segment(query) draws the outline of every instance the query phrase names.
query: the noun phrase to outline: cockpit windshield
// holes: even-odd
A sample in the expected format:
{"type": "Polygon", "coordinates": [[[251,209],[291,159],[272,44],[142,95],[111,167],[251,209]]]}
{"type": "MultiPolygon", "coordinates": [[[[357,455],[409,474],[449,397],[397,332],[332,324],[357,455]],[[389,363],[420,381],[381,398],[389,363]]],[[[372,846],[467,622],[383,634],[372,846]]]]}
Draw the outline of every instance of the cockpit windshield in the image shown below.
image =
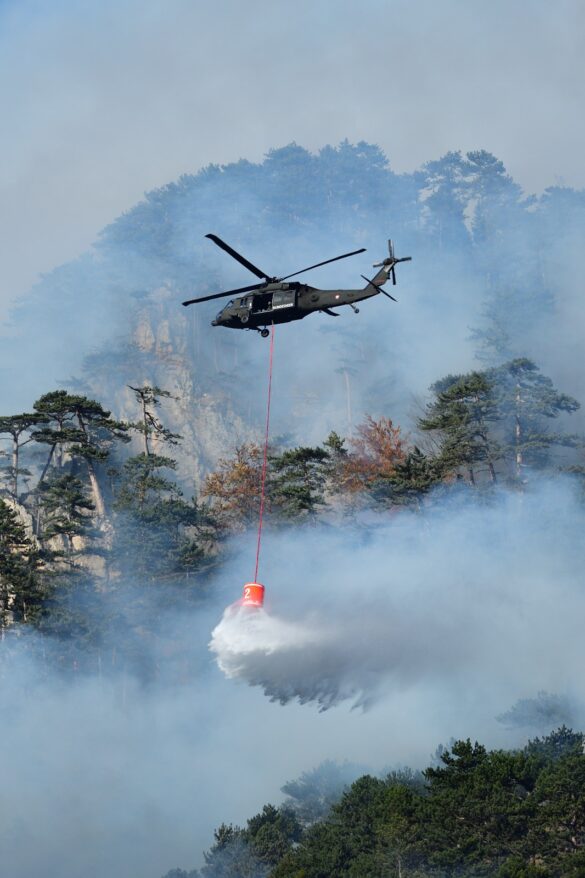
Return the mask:
{"type": "Polygon", "coordinates": [[[234,304],[234,300],[230,300],[224,307],[223,309],[218,312],[215,319],[217,320],[221,317],[225,310],[229,309],[234,304]]]}

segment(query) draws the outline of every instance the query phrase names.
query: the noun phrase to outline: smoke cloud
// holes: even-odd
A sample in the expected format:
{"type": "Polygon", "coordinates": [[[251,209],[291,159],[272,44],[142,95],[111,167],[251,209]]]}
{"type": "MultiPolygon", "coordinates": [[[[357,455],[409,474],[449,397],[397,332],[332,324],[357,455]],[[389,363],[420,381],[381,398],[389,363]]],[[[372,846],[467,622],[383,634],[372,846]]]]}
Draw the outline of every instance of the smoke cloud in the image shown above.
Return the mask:
{"type": "Polygon", "coordinates": [[[585,659],[585,645],[579,631],[585,600],[581,584],[583,510],[568,484],[544,486],[525,496],[504,493],[488,506],[471,505],[464,495],[448,506],[437,507],[426,517],[405,513],[368,531],[323,528],[272,537],[267,543],[266,578],[274,608],[269,612],[229,608],[214,631],[210,645],[224,674],[261,688],[268,697],[284,704],[294,699],[326,709],[345,701],[366,709],[392,691],[424,686],[490,693],[497,691],[504,699],[541,690],[562,691],[583,702],[585,694],[579,669],[585,659]]]}
{"type": "Polygon", "coordinates": [[[424,768],[438,743],[469,736],[491,746],[517,746],[536,730],[509,729],[495,719],[520,699],[553,692],[570,706],[577,723],[583,721],[585,648],[581,629],[585,600],[582,586],[584,513],[574,485],[569,481],[535,488],[523,495],[503,493],[485,507],[470,506],[462,496],[435,506],[425,517],[404,512],[391,519],[266,534],[261,573],[267,588],[267,612],[248,615],[229,613],[218,623],[224,607],[240,595],[244,571],[253,565],[254,541],[244,537],[216,583],[215,596],[204,609],[179,614],[154,606],[161,638],[151,646],[151,663],[160,669],[159,681],[145,687],[131,672],[107,673],[106,662],[93,673],[65,679],[43,660],[43,640],[32,657],[19,639],[4,644],[0,692],[0,711],[4,759],[0,817],[0,841],[4,871],[13,878],[27,878],[42,871],[65,878],[159,878],[171,868],[198,866],[220,822],[243,823],[266,803],[282,801],[281,786],[326,759],[364,763],[371,770],[407,764],[424,768]],[[187,663],[165,659],[167,645],[187,663]],[[212,653],[205,652],[212,631],[212,653]]]}

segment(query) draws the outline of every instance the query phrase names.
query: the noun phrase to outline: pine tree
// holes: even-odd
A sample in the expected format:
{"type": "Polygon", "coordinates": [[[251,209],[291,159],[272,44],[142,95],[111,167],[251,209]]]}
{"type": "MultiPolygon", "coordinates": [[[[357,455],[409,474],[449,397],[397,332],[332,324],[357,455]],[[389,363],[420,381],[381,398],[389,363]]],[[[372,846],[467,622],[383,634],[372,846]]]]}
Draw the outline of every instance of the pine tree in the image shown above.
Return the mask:
{"type": "Polygon", "coordinates": [[[522,481],[525,467],[543,468],[549,464],[550,451],[553,446],[574,447],[583,443],[577,436],[571,434],[550,432],[546,423],[558,418],[562,413],[571,414],[579,409],[580,403],[572,397],[557,390],[550,378],[541,374],[537,365],[525,358],[511,361],[484,373],[492,388],[500,422],[503,452],[512,465],[515,478],[522,481]]]}
{"type": "Polygon", "coordinates": [[[44,593],[40,578],[40,556],[17,513],[8,503],[0,499],[0,628],[3,632],[8,625],[12,623],[35,621],[40,615],[44,593]]]}
{"type": "Polygon", "coordinates": [[[433,488],[440,484],[445,474],[445,465],[441,459],[427,456],[415,445],[412,450],[408,451],[404,459],[396,463],[393,474],[380,478],[374,485],[371,492],[373,498],[376,502],[392,506],[413,506],[420,510],[424,498],[433,488]]]}
{"type": "Polygon", "coordinates": [[[200,869],[202,878],[267,878],[267,871],[256,859],[250,848],[245,830],[231,825],[222,824],[214,833],[214,843],[209,851],[204,852],[205,865],[200,869]]]}
{"type": "Polygon", "coordinates": [[[90,500],[81,480],[69,473],[61,474],[56,473],[44,482],[40,489],[40,503],[44,525],[41,535],[41,540],[46,543],[57,538],[62,540],[65,546],[65,552],[57,550],[52,553],[54,558],[63,557],[72,566],[75,562],[75,558],[83,554],[83,550],[75,551],[74,538],[97,536],[91,515],[95,508],[94,503],[90,500]]]}
{"type": "Polygon", "coordinates": [[[184,501],[182,489],[167,474],[176,470],[176,462],[173,458],[152,452],[151,443],[177,445],[181,437],[167,429],[154,413],[162,398],[171,398],[171,393],[155,386],[146,385],[141,388],[131,387],[141,408],[141,421],[131,426],[143,435],[144,452],[126,460],[117,481],[115,507],[117,515],[115,551],[117,562],[126,576],[152,582],[159,578],[174,579],[182,577],[200,564],[205,554],[202,544],[211,540],[211,517],[202,512],[194,499],[190,502],[184,501]]]}
{"type": "Polygon", "coordinates": [[[171,393],[156,386],[146,385],[142,387],[134,387],[128,384],[140,406],[141,412],[141,420],[132,425],[133,429],[142,434],[144,442],[144,455],[151,455],[151,441],[160,442],[176,445],[181,437],[167,429],[161,421],[157,418],[155,413],[160,404],[161,398],[174,399],[171,393]]]}
{"type": "Polygon", "coordinates": [[[330,457],[328,451],[320,447],[298,447],[285,451],[281,455],[269,457],[270,469],[269,492],[271,507],[274,513],[286,519],[314,519],[318,511],[326,504],[324,491],[327,479],[327,467],[330,457]]]}
{"type": "Polygon", "coordinates": [[[418,428],[434,436],[437,446],[437,459],[447,472],[466,471],[470,484],[475,484],[477,474],[485,469],[491,482],[496,482],[499,463],[505,461],[512,465],[512,478],[522,482],[524,466],[543,468],[549,464],[551,449],[555,446],[575,447],[581,444],[579,438],[570,434],[549,432],[546,422],[578,410],[579,401],[558,391],[548,377],[542,375],[534,363],[524,358],[508,362],[496,368],[443,378],[432,386],[435,397],[427,406],[425,416],[419,419],[418,428]]]}
{"type": "Polygon", "coordinates": [[[57,452],[61,459],[57,462],[61,465],[64,453],[84,460],[90,483],[97,517],[102,520],[105,516],[105,505],[96,469],[96,464],[106,459],[115,441],[129,442],[128,425],[113,419],[110,411],[105,410],[99,402],[83,396],[69,394],[64,389],[43,395],[34,405],[35,411],[44,416],[46,426],[32,434],[37,442],[49,445],[49,453],[39,480],[38,489],[42,485],[57,452]]]}
{"type": "Polygon", "coordinates": [[[581,856],[581,870],[585,860],[585,756],[582,750],[565,756],[545,768],[539,775],[534,793],[537,804],[537,818],[531,829],[532,844],[541,857],[545,856],[558,873],[566,874],[565,860],[576,854],[581,856]]]}
{"type": "Polygon", "coordinates": [[[348,762],[341,764],[330,760],[326,760],[312,770],[303,772],[300,777],[283,785],[280,790],[287,796],[286,805],[294,811],[301,824],[306,827],[328,816],[332,807],[340,798],[343,793],[355,779],[364,773],[363,767],[348,762]]]}
{"type": "Polygon", "coordinates": [[[526,837],[530,814],[527,793],[533,783],[532,767],[524,754],[508,753],[497,751],[488,752],[485,747],[467,740],[455,742],[452,747],[441,755],[442,766],[429,768],[424,772],[429,788],[424,846],[429,865],[448,871],[464,869],[464,873],[473,874],[477,871],[492,870],[506,858],[521,851],[526,837]]]}
{"type": "Polygon", "coordinates": [[[477,469],[486,467],[492,482],[496,482],[496,463],[501,454],[493,429],[500,416],[492,385],[484,373],[472,372],[466,375],[448,376],[431,386],[436,398],[427,405],[425,416],[419,419],[418,428],[437,437],[437,461],[445,473],[465,470],[471,484],[475,484],[477,469]]]}
{"type": "Polygon", "coordinates": [[[182,492],[175,482],[163,474],[164,470],[174,470],[177,464],[173,459],[151,453],[134,456],[124,463],[118,485],[115,506],[117,514],[114,550],[116,561],[126,574],[138,577],[142,581],[152,581],[161,576],[177,577],[186,567],[202,557],[202,550],[188,535],[189,529],[202,525],[202,518],[196,504],[184,502],[182,492]]]}
{"type": "Polygon", "coordinates": [[[478,345],[476,357],[488,367],[524,355],[538,344],[539,323],[551,316],[554,297],[543,273],[543,256],[547,255],[539,232],[535,198],[524,198],[521,189],[506,172],[503,163],[484,150],[467,153],[470,170],[470,184],[469,195],[472,212],[471,228],[473,237],[475,272],[484,277],[484,298],[481,324],[471,332],[478,345]]]}
{"type": "Polygon", "coordinates": [[[263,807],[262,811],[247,821],[245,836],[252,854],[260,867],[267,870],[275,866],[300,838],[302,833],[302,828],[294,812],[286,807],[277,808],[269,803],[263,807]]]}
{"type": "Polygon", "coordinates": [[[11,465],[4,470],[8,480],[10,493],[13,499],[18,501],[19,495],[19,485],[18,481],[20,475],[28,476],[32,475],[29,470],[21,466],[21,449],[33,440],[31,433],[33,429],[46,422],[45,416],[37,413],[25,413],[16,415],[0,417],[0,434],[10,435],[11,443],[11,465]]]}
{"type": "Polygon", "coordinates": [[[449,152],[437,160],[427,162],[422,169],[421,189],[423,193],[424,204],[423,213],[425,228],[429,241],[441,251],[441,255],[465,248],[469,242],[469,234],[465,222],[465,212],[468,200],[468,177],[469,169],[468,164],[460,152],[449,152]]]}

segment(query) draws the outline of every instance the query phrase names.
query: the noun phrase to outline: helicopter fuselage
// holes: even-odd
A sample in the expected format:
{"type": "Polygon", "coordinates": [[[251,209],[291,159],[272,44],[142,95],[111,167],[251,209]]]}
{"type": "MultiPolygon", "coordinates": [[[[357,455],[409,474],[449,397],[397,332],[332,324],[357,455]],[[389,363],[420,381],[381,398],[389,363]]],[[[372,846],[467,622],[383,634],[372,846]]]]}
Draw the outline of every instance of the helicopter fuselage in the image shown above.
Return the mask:
{"type": "Polygon", "coordinates": [[[324,290],[289,279],[305,272],[364,252],[363,248],[320,262],[280,278],[266,274],[216,235],[209,232],[207,237],[263,282],[182,301],[185,306],[233,296],[212,321],[212,325],[235,329],[257,329],[264,338],[269,335],[268,325],[286,323],[302,319],[312,313],[319,311],[333,317],[340,316],[332,309],[346,305],[358,313],[355,303],[383,293],[387,297],[396,301],[393,296],[381,287],[392,277],[392,283],[396,284],[395,267],[398,262],[410,261],[410,257],[395,258],[392,240],[388,241],[389,257],[373,265],[380,269],[372,280],[361,274],[367,285],[360,289],[342,289],[324,290]]]}
{"type": "Polygon", "coordinates": [[[345,305],[351,305],[380,293],[372,284],[362,289],[344,289],[324,290],[296,282],[279,282],[267,284],[259,290],[229,301],[212,322],[213,326],[242,329],[259,329],[268,325],[285,323],[301,319],[312,313],[321,311],[336,316],[330,309],[345,305]]]}

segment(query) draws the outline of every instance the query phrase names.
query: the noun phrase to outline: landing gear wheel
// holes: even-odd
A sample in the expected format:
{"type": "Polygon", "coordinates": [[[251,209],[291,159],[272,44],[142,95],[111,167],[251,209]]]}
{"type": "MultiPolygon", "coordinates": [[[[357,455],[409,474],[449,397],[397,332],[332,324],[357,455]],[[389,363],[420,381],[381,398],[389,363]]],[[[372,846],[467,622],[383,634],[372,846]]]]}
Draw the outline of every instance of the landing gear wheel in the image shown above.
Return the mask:
{"type": "Polygon", "coordinates": [[[265,328],[260,331],[261,337],[266,338],[270,335],[268,334],[270,334],[268,329],[265,328]]]}
{"type": "Polygon", "coordinates": [[[247,323],[249,319],[248,315],[243,315],[239,317],[242,324],[246,324],[247,323]]]}

